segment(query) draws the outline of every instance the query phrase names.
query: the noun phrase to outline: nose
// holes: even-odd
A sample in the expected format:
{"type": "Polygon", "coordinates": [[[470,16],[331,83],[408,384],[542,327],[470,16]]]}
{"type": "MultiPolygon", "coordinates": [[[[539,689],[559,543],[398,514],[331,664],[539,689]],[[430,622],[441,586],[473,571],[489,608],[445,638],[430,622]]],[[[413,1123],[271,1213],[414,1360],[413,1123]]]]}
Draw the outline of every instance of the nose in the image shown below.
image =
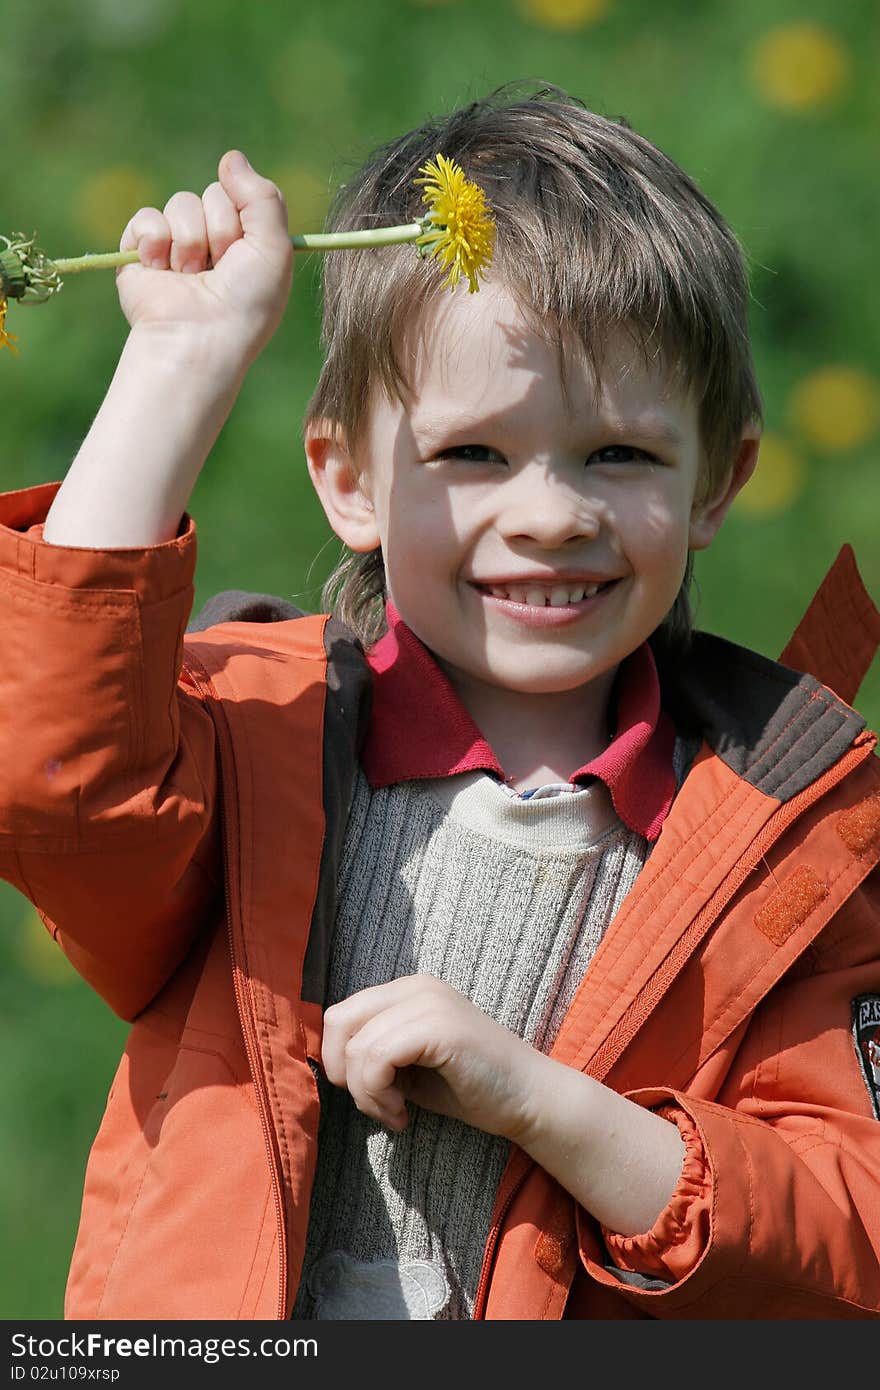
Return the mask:
{"type": "Polygon", "coordinates": [[[594,538],[599,534],[601,523],[596,499],[591,499],[548,466],[536,465],[523,470],[508,482],[500,526],[507,540],[527,540],[547,549],[559,548],[570,542],[594,538]]]}

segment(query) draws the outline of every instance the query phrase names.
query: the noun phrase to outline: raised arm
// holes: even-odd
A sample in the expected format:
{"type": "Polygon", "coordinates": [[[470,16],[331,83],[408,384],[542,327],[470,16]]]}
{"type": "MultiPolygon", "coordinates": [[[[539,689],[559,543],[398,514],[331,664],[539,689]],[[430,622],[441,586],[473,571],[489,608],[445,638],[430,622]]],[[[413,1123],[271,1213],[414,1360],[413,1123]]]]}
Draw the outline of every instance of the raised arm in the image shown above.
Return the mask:
{"type": "Polygon", "coordinates": [[[121,249],[139,249],[140,263],[118,271],[119,301],[132,328],[102,406],[49,511],[42,537],[50,544],[100,549],[145,547],[173,539],[200,471],[232,407],[247,369],[279,325],[287,299],[293,267],[285,204],[276,185],[256,172],[239,151],[228,151],[218,165],[219,181],[208,185],[201,197],[191,192],[175,192],[163,210],[142,207],[129,222],[121,239],[121,249]]]}
{"type": "Polygon", "coordinates": [[[142,260],[119,274],[120,299],[132,328],[107,396],[64,482],[0,496],[0,874],[33,901],[78,969],[121,1015],[132,1017],[149,1002],[179,964],[216,901],[220,880],[214,725],[197,690],[179,681],[184,630],[191,610],[196,547],[194,525],[180,526],[190,492],[248,368],[281,319],[290,282],[291,256],[284,205],[276,187],[230,151],[205,194],[175,193],[163,211],[142,208],[129,223],[121,244],[139,249],[142,260]]]}

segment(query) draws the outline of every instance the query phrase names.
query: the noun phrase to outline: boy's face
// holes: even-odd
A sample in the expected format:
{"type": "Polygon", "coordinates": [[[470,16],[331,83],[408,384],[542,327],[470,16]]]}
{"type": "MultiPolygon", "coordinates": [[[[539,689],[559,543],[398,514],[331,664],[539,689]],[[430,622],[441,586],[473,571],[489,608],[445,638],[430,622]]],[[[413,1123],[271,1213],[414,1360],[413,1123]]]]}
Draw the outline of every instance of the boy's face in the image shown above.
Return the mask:
{"type": "Polygon", "coordinates": [[[404,362],[412,388],[404,403],[378,392],[351,463],[359,485],[344,498],[353,526],[327,508],[335,530],[357,550],[382,545],[389,594],[404,620],[437,658],[465,700],[476,684],[530,694],[572,691],[610,672],[655,630],[675,602],[690,549],[708,545],[731,498],[694,507],[702,459],[696,404],[678,393],[622,338],[608,357],[598,386],[585,359],[569,357],[563,384],[555,347],[531,328],[503,287],[487,286],[476,295],[450,294],[429,310],[404,362]]]}

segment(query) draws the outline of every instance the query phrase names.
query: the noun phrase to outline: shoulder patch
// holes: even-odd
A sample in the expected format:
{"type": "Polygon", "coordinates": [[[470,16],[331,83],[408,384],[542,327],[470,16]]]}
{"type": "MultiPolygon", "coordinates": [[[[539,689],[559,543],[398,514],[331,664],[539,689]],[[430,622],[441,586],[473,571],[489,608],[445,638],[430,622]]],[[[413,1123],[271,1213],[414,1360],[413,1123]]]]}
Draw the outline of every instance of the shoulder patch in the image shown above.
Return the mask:
{"type": "Polygon", "coordinates": [[[858,996],[852,1000],[852,1030],[855,1049],[868,1091],[875,1117],[880,1120],[880,994],[858,996]]]}

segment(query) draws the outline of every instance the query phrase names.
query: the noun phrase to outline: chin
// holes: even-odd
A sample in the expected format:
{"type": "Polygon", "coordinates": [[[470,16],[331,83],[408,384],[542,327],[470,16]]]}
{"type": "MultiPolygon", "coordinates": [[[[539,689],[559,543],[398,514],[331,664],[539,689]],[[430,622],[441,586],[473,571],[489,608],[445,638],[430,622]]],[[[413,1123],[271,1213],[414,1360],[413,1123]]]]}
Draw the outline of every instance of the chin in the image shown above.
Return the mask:
{"type": "Polygon", "coordinates": [[[508,676],[502,672],[488,673],[484,679],[488,682],[510,692],[529,696],[560,695],[574,692],[587,686],[604,672],[562,672],[555,674],[542,669],[531,673],[520,673],[508,676]]]}

